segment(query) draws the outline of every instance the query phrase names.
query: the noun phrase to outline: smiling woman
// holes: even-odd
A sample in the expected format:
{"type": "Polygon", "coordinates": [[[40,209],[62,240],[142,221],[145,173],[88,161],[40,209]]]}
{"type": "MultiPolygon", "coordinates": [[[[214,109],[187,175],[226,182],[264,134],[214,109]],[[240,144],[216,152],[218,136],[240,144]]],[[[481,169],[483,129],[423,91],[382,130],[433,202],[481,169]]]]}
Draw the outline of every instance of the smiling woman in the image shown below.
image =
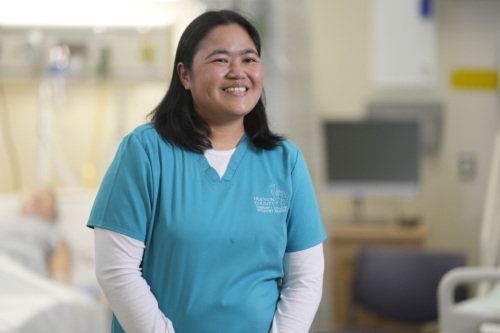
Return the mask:
{"type": "Polygon", "coordinates": [[[248,34],[240,25],[231,24],[217,27],[207,34],[193,60],[192,68],[188,69],[181,61],[177,65],[177,71],[185,89],[191,91],[195,112],[207,122],[211,130],[210,140],[213,148],[220,150],[235,148],[244,132],[243,119],[252,110],[259,100],[262,93],[263,73],[259,55],[252,40],[248,34]]]}
{"type": "MultiPolygon", "coordinates": [[[[219,142],[218,137],[209,139],[208,136],[222,127],[217,125],[212,128],[204,116],[207,112],[207,106],[217,102],[209,100],[216,90],[219,96],[219,90],[234,88],[245,88],[244,98],[234,99],[246,103],[243,121],[244,130],[256,146],[263,149],[274,149],[283,139],[269,130],[263,98],[263,74],[260,60],[261,48],[261,39],[255,27],[247,20],[240,16],[224,16],[206,15],[206,22],[202,20],[194,20],[182,35],[176,53],[174,70],[170,86],[164,98],[150,116],[157,131],[164,139],[190,151],[202,153],[207,149],[213,148],[213,140],[219,142]],[[198,99],[199,106],[194,106],[198,99]]],[[[215,125],[227,118],[217,119],[212,115],[209,120],[215,125]]],[[[235,132],[242,129],[233,123],[235,132]]]]}
{"type": "Polygon", "coordinates": [[[179,42],[170,86],[164,98],[151,114],[151,122],[141,126],[125,137],[101,185],[88,223],[95,231],[97,277],[114,313],[113,332],[213,333],[220,332],[276,333],[285,332],[308,333],[321,298],[324,265],[322,243],[326,237],[308,170],[300,150],[294,144],[269,130],[263,98],[263,71],[260,56],[260,38],[254,26],[238,12],[224,10],[206,12],[198,17],[186,28],[179,42]]]}

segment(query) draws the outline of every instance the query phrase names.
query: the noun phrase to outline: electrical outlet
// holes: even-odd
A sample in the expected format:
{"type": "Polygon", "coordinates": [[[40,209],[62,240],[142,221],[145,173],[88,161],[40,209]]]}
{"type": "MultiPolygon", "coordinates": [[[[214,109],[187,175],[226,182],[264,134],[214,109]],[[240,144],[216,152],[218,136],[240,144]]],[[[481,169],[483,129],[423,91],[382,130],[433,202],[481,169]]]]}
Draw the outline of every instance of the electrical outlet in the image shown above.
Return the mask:
{"type": "Polygon", "coordinates": [[[462,151],[459,155],[458,162],[458,166],[459,178],[463,181],[467,182],[471,181],[475,179],[477,166],[477,161],[476,154],[471,151],[462,151]]]}

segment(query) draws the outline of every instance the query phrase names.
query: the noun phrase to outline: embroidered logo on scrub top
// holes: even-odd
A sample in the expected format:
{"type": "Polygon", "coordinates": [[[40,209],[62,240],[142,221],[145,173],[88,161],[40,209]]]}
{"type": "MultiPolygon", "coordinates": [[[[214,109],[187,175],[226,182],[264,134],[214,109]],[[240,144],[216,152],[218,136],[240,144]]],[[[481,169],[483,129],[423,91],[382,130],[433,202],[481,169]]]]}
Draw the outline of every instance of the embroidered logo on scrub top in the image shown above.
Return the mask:
{"type": "Polygon", "coordinates": [[[276,187],[276,184],[271,184],[269,189],[272,196],[267,197],[254,196],[254,201],[257,211],[263,213],[284,213],[288,212],[288,196],[286,192],[276,187]]]}

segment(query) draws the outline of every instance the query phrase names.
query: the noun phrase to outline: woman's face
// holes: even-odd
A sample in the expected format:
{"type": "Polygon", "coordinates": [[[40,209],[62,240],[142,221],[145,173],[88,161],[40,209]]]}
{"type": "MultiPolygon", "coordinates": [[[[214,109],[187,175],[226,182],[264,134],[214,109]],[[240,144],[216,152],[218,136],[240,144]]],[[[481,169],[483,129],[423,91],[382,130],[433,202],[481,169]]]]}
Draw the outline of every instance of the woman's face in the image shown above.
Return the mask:
{"type": "Polygon", "coordinates": [[[178,64],[177,71],[185,88],[191,91],[195,110],[201,117],[211,125],[222,125],[230,122],[239,121],[243,122],[243,117],[253,109],[261,96],[263,87],[263,69],[255,45],[245,29],[236,24],[218,26],[211,30],[201,42],[198,51],[194,57],[191,69],[188,73],[182,62],[178,64]]]}

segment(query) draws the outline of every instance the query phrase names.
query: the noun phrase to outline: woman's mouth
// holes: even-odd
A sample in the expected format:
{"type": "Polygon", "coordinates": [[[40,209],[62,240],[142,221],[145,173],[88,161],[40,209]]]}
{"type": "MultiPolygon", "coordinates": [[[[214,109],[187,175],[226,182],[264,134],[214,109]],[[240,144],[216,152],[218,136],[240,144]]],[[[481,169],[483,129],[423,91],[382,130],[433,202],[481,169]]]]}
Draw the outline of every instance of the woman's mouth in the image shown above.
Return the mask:
{"type": "Polygon", "coordinates": [[[243,87],[228,87],[230,88],[225,88],[224,91],[229,92],[243,92],[247,91],[247,88],[243,87]]]}

